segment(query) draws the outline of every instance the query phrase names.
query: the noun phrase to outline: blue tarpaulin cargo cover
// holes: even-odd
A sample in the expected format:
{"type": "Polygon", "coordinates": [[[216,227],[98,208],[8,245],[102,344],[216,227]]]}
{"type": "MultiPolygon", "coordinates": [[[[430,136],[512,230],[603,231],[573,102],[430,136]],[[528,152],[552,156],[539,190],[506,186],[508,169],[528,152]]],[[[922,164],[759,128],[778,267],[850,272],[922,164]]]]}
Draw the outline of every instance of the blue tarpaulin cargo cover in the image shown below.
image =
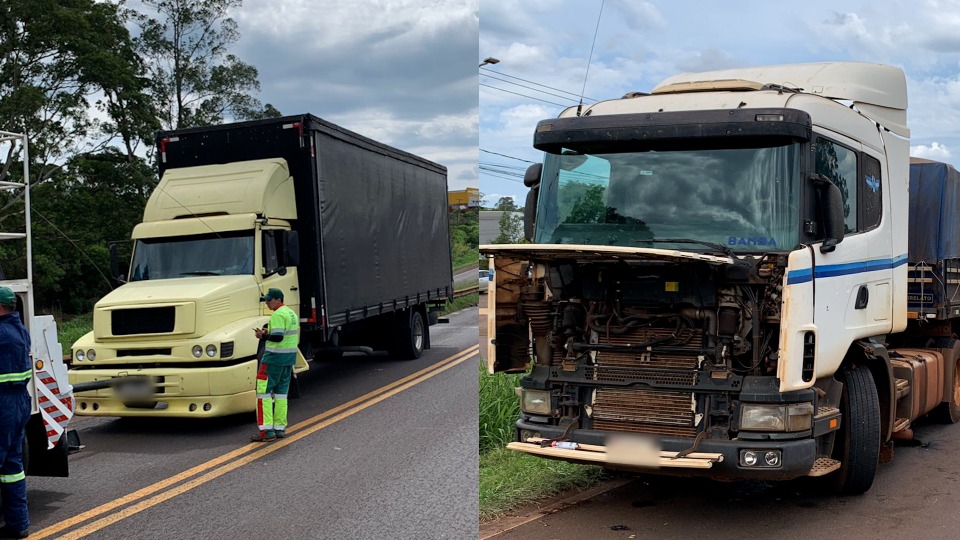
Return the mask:
{"type": "Polygon", "coordinates": [[[909,192],[909,237],[908,258],[911,263],[925,262],[931,265],[942,259],[960,258],[960,172],[950,165],[925,159],[911,158],[909,192]]]}

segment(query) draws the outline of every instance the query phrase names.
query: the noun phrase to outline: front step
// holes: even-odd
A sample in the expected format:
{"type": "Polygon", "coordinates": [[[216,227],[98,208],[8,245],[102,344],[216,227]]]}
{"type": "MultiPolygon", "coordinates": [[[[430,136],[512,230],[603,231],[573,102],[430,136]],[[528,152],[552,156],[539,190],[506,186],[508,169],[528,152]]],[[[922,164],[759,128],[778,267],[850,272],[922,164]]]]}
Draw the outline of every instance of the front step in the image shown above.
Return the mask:
{"type": "Polygon", "coordinates": [[[818,457],[815,461],[807,475],[813,477],[818,477],[826,475],[840,468],[842,462],[826,457],[818,457]]]}
{"type": "Polygon", "coordinates": [[[897,378],[895,381],[895,400],[899,400],[906,395],[910,394],[910,384],[908,379],[897,378]]]}
{"type": "Polygon", "coordinates": [[[894,423],[893,430],[894,433],[905,430],[905,429],[909,428],[910,424],[910,420],[907,418],[896,418],[894,423]]]}

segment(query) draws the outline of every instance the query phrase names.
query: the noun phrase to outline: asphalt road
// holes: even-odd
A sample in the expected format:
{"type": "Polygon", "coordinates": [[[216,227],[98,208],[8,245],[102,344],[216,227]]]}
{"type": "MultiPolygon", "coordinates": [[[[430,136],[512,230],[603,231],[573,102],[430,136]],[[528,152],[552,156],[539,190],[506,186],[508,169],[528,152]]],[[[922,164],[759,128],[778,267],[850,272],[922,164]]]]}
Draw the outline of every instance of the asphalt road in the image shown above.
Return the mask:
{"type": "Polygon", "coordinates": [[[290,425],[286,439],[269,443],[248,443],[255,429],[253,414],[206,420],[77,418],[74,422],[85,448],[71,457],[71,478],[27,478],[33,538],[264,538],[477,538],[477,308],[450,315],[450,323],[431,327],[432,347],[417,361],[400,361],[385,357],[346,356],[340,363],[315,364],[301,378],[302,398],[290,401],[290,425]]]}
{"type": "Polygon", "coordinates": [[[721,483],[701,479],[646,476],[624,476],[629,482],[608,492],[566,506],[561,503],[549,513],[532,512],[520,519],[514,518],[482,526],[481,537],[499,540],[568,538],[613,539],[621,540],[636,539],[709,538],[713,539],[772,538],[779,540],[822,538],[876,539],[897,538],[952,539],[960,537],[960,463],[955,452],[960,445],[960,424],[948,426],[922,421],[915,424],[915,441],[896,446],[892,463],[881,464],[872,489],[862,496],[838,497],[822,494],[810,479],[778,483],[748,482],[721,483]],[[528,522],[502,534],[493,534],[497,529],[524,521],[528,522]]]}

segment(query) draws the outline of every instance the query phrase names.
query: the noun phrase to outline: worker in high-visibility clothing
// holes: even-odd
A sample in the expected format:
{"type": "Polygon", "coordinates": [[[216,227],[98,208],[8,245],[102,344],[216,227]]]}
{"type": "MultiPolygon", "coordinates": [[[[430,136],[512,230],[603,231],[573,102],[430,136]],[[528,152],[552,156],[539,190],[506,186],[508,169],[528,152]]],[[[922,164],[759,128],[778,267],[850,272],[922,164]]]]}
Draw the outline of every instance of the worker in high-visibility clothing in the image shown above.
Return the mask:
{"type": "Polygon", "coordinates": [[[31,415],[31,403],[27,385],[33,374],[29,353],[31,344],[29,335],[16,310],[16,295],[9,287],[0,287],[0,494],[4,524],[0,531],[0,538],[24,538],[28,536],[29,521],[25,475],[22,452],[25,429],[31,415]]]}
{"type": "Polygon", "coordinates": [[[256,383],[258,434],[250,438],[256,442],[268,441],[284,437],[287,424],[287,396],[296,359],[299,336],[299,317],[293,310],[283,304],[284,295],[280,289],[271,288],[261,298],[273,312],[270,318],[268,329],[255,329],[257,338],[265,341],[264,353],[259,366],[256,383]]]}

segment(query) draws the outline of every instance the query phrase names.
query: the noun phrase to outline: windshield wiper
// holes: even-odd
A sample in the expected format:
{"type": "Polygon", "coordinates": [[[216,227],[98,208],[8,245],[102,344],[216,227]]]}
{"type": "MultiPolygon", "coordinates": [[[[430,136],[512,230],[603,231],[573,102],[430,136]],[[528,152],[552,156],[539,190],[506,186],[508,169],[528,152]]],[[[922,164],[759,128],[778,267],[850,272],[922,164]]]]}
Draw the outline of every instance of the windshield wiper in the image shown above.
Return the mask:
{"type": "Polygon", "coordinates": [[[185,275],[204,276],[217,276],[222,275],[218,272],[206,271],[192,271],[188,272],[181,272],[180,274],[181,276],[185,275]]]}
{"type": "Polygon", "coordinates": [[[687,239],[649,239],[645,240],[636,240],[637,243],[670,243],[693,244],[697,244],[715,249],[732,258],[736,258],[735,253],[729,247],[719,244],[706,241],[687,239]]]}

